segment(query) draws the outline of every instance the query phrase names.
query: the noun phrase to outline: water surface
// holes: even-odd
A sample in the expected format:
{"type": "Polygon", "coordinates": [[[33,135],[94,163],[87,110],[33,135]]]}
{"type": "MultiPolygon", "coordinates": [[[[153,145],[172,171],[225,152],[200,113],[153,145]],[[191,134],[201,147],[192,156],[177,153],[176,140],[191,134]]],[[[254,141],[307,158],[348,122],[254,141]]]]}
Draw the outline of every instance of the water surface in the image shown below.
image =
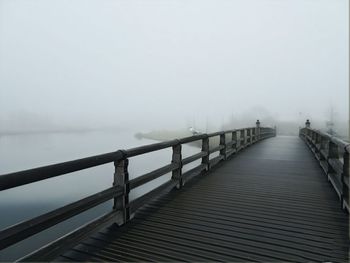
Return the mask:
{"type": "MultiPolygon", "coordinates": [[[[97,132],[71,133],[30,134],[5,136],[0,136],[0,174],[8,173],[95,155],[152,143],[156,141],[144,139],[140,140],[134,137],[135,131],[124,132],[114,132],[101,131],[97,132]]],[[[114,165],[110,163],[96,167],[11,189],[0,192],[0,228],[2,229],[17,223],[31,218],[110,187],[113,181],[114,165]]],[[[98,207],[57,225],[43,232],[0,252],[0,260],[4,261],[16,259],[68,232],[103,213],[109,211],[112,207],[112,202],[106,202],[98,207]]],[[[129,177],[133,178],[170,163],[171,159],[171,148],[131,158],[129,164],[129,177]]],[[[149,183],[134,190],[130,193],[130,198],[133,199],[147,192],[156,186],[170,179],[171,175],[167,174],[149,183]]],[[[184,144],[183,151],[185,157],[195,153],[200,149],[184,144]]],[[[190,165],[183,170],[191,169],[190,165]]]]}

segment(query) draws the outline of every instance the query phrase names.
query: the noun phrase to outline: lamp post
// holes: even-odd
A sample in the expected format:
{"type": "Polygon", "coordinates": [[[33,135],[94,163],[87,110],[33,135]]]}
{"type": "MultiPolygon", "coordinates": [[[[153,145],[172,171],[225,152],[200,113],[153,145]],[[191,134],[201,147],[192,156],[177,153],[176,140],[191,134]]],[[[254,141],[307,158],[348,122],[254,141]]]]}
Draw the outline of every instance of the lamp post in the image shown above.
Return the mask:
{"type": "Polygon", "coordinates": [[[258,119],[256,122],[256,135],[258,139],[259,141],[260,139],[260,122],[258,119]]]}
{"type": "Polygon", "coordinates": [[[311,124],[308,118],[305,123],[305,127],[308,128],[310,128],[311,124]]]}

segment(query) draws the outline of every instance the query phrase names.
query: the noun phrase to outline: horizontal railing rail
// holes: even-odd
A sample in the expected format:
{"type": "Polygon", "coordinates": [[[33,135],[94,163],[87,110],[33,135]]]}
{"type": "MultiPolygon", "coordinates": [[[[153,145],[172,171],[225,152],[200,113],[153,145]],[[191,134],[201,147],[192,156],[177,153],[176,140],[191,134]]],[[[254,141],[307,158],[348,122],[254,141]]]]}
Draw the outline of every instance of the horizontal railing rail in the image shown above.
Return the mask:
{"type": "Polygon", "coordinates": [[[349,212],[350,207],[349,204],[349,169],[350,161],[349,156],[350,144],[347,142],[329,134],[315,129],[310,128],[310,121],[306,122],[307,127],[299,129],[299,135],[306,143],[314,154],[328,179],[330,181],[340,200],[341,208],[349,212]]]}
{"type": "Polygon", "coordinates": [[[105,164],[115,161],[123,159],[125,154],[121,151],[114,152],[98,155],[81,159],[65,162],[27,170],[23,171],[0,175],[0,191],[31,183],[70,173],[105,164]]]}
{"type": "Polygon", "coordinates": [[[260,127],[260,122],[256,122],[258,126],[254,127],[203,134],[199,134],[179,139],[172,140],[104,154],[42,167],[8,174],[0,175],[0,191],[28,184],[109,163],[114,163],[115,168],[114,175],[113,187],[87,197],[26,221],[14,225],[2,230],[0,234],[0,250],[8,247],[83,212],[109,200],[114,200],[114,206],[112,211],[92,221],[23,258],[21,260],[36,261],[42,259],[49,260],[55,257],[66,248],[68,243],[72,246],[88,233],[112,222],[122,225],[128,222],[136,211],[148,201],[164,192],[174,188],[181,189],[185,182],[197,175],[209,170],[219,162],[238,152],[256,142],[276,135],[276,128],[260,127]],[[129,158],[172,147],[172,156],[171,163],[130,180],[128,170],[129,158]],[[152,181],[168,173],[172,173],[171,180],[166,182],[147,193],[129,202],[129,191],[152,181]],[[182,144],[190,143],[201,140],[201,151],[185,158],[182,157],[182,144]],[[183,173],[182,171],[184,166],[201,159],[200,164],[183,173]],[[209,141],[215,137],[219,137],[219,144],[211,148],[209,141]],[[215,152],[219,152],[218,156],[210,159],[210,155],[215,152]],[[231,138],[228,142],[225,138],[231,138]]]}

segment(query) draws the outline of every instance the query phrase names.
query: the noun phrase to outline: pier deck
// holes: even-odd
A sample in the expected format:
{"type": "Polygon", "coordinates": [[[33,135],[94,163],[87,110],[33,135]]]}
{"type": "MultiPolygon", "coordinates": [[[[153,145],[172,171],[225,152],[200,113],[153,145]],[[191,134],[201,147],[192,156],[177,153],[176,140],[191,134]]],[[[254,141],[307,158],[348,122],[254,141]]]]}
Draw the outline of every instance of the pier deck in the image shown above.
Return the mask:
{"type": "Polygon", "coordinates": [[[338,197],[312,153],[300,138],[279,136],[254,144],[238,154],[221,163],[207,173],[196,177],[184,185],[181,190],[173,190],[160,196],[138,210],[131,221],[121,227],[113,225],[95,234],[55,259],[61,261],[283,261],[303,262],[318,261],[347,262],[348,258],[348,216],[340,207],[338,197]]]}

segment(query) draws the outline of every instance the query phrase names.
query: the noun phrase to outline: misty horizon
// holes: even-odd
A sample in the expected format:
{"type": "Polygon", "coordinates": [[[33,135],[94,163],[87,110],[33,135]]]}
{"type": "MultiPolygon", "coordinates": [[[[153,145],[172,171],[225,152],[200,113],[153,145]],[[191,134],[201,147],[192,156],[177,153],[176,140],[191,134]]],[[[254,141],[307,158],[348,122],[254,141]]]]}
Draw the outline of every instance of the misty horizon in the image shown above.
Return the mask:
{"type": "Polygon", "coordinates": [[[335,120],[343,126],[348,122],[348,24],[348,1],[238,1],[101,1],[35,1],[0,1],[0,8],[0,130],[29,130],[35,128],[39,130],[118,127],[133,127],[137,130],[184,127],[196,124],[203,128],[207,122],[218,129],[232,119],[264,119],[279,122],[293,122],[301,126],[308,118],[321,125],[329,119],[329,108],[333,107],[336,113],[335,120]]]}

